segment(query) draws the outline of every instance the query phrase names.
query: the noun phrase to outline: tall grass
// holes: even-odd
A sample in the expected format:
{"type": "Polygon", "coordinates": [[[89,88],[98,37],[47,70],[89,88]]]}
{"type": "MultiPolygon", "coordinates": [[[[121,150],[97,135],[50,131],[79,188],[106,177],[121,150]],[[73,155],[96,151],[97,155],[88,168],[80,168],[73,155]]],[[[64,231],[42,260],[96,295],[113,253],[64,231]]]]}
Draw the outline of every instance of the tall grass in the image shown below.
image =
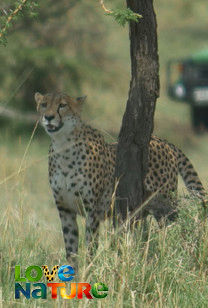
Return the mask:
{"type": "MultiPolygon", "coordinates": [[[[78,282],[88,282],[92,284],[96,282],[104,282],[109,288],[108,295],[105,299],[81,300],[75,299],[63,301],[60,297],[56,300],[52,300],[49,291],[47,300],[27,300],[22,297],[19,301],[14,299],[14,265],[21,264],[23,271],[27,266],[35,264],[40,265],[47,264],[51,269],[54,264],[62,265],[67,263],[65,256],[64,245],[59,218],[50,191],[47,178],[47,162],[46,147],[36,141],[32,145],[24,166],[31,166],[23,172],[2,184],[0,192],[0,235],[0,274],[3,302],[3,307],[21,307],[25,305],[29,307],[143,307],[206,307],[208,292],[208,224],[200,205],[197,201],[188,197],[183,197],[180,203],[180,211],[179,220],[165,228],[160,229],[152,217],[148,219],[145,231],[141,222],[131,230],[126,224],[121,230],[113,230],[108,221],[103,223],[100,229],[99,248],[90,259],[84,243],[83,219],[79,219],[81,234],[79,246],[79,271],[74,278],[78,282]]],[[[0,167],[1,180],[14,170],[18,170],[20,164],[25,143],[21,141],[1,147],[1,158],[4,163],[0,167]],[[11,151],[12,147],[16,148],[15,152],[11,151]]]]}

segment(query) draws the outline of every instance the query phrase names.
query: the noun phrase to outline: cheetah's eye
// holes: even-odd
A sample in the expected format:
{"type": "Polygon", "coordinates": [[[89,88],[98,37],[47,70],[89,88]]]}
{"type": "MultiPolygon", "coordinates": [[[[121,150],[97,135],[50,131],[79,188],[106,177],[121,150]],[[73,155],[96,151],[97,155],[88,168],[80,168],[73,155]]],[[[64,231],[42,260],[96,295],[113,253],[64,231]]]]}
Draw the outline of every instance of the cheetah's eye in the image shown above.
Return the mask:
{"type": "Polygon", "coordinates": [[[62,103],[58,106],[61,108],[63,108],[67,106],[67,104],[66,103],[62,103]]]}
{"type": "Polygon", "coordinates": [[[46,108],[47,107],[47,103],[42,103],[39,105],[43,108],[46,108]]]}

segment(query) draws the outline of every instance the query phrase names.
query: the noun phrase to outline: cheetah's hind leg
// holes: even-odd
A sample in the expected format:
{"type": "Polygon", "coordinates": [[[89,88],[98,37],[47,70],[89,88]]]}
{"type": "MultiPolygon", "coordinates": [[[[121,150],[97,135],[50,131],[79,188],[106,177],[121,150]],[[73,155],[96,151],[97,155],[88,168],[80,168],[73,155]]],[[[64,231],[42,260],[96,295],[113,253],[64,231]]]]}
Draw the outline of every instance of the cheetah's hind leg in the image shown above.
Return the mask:
{"type": "Polygon", "coordinates": [[[157,221],[160,228],[161,228],[168,225],[170,222],[174,222],[178,217],[178,211],[177,207],[178,203],[176,196],[174,196],[174,194],[166,198],[164,195],[159,195],[152,200],[151,203],[151,213],[152,211],[154,217],[157,221]]]}

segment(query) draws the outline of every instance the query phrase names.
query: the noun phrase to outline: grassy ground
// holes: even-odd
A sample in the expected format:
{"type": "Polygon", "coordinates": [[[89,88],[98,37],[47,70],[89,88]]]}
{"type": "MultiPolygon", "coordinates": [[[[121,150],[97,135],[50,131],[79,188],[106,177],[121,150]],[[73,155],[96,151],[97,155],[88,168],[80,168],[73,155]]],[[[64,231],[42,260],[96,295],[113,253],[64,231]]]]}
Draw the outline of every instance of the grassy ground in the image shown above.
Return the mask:
{"type": "Polygon", "coordinates": [[[14,265],[21,264],[24,271],[27,266],[35,264],[39,265],[46,264],[51,267],[56,264],[66,264],[64,253],[64,247],[59,218],[50,191],[47,178],[47,160],[45,143],[35,141],[30,149],[26,161],[22,163],[22,167],[30,166],[24,172],[18,173],[23,154],[23,141],[19,140],[15,142],[1,145],[1,158],[4,163],[1,167],[1,178],[0,183],[1,187],[0,206],[1,210],[0,227],[1,238],[0,243],[0,271],[3,299],[3,307],[20,307],[24,305],[31,307],[165,307],[206,307],[208,292],[208,273],[207,269],[208,245],[208,223],[204,220],[200,205],[195,200],[183,199],[181,203],[180,216],[177,222],[165,229],[159,229],[154,220],[150,218],[148,222],[147,234],[142,232],[140,225],[130,232],[128,226],[124,226],[122,230],[113,231],[107,222],[101,228],[101,232],[99,248],[94,257],[94,262],[89,267],[89,259],[83,241],[83,219],[79,220],[82,236],[80,243],[80,255],[79,262],[80,266],[79,277],[75,277],[77,282],[105,282],[109,289],[108,296],[104,299],[82,300],[75,299],[71,300],[51,300],[49,291],[47,300],[14,300],[14,265]],[[14,177],[5,182],[4,179],[13,172],[17,172],[14,177]]]}
{"type": "MultiPolygon", "coordinates": [[[[64,302],[59,299],[52,301],[48,293],[48,300],[14,300],[14,264],[20,264],[25,268],[30,265],[34,264],[51,266],[66,263],[60,223],[48,184],[47,169],[47,157],[48,139],[35,137],[24,161],[22,161],[28,141],[20,136],[14,140],[10,138],[10,133],[0,132],[0,155],[1,159],[0,172],[0,278],[2,289],[3,307],[21,307],[25,305],[29,307],[163,307],[207,307],[208,287],[207,256],[208,227],[202,216],[200,205],[195,200],[183,198],[180,204],[180,217],[178,221],[167,228],[160,230],[154,220],[149,219],[147,234],[142,233],[140,225],[131,233],[127,227],[116,235],[107,223],[102,229],[99,248],[92,265],[88,267],[89,262],[83,242],[83,235],[80,244],[80,269],[78,281],[84,281],[92,283],[100,281],[105,282],[109,289],[109,294],[106,299],[92,300],[69,300],[64,302]],[[27,168],[20,172],[20,167],[27,168]],[[12,177],[7,179],[12,173],[12,177]]],[[[199,136],[194,136],[190,126],[189,110],[188,106],[170,101],[165,94],[165,63],[169,58],[185,56],[205,46],[208,41],[206,32],[207,18],[205,11],[199,4],[194,10],[194,15],[183,16],[180,10],[181,1],[169,1],[157,0],[156,5],[159,27],[159,42],[161,70],[161,95],[158,101],[155,119],[155,132],[159,135],[180,146],[192,160],[204,184],[208,188],[207,173],[207,156],[208,150],[207,135],[199,136]]],[[[88,96],[88,104],[84,111],[84,117],[88,122],[116,138],[120,125],[128,92],[129,80],[129,58],[127,29],[121,29],[109,20],[109,25],[114,29],[109,37],[109,56],[114,58],[114,66],[106,68],[112,76],[112,89],[107,89],[101,84],[95,88],[85,87],[85,91],[88,96]]],[[[81,230],[83,225],[83,220],[79,220],[81,230]]],[[[180,190],[184,187],[180,184],[180,190]]]]}

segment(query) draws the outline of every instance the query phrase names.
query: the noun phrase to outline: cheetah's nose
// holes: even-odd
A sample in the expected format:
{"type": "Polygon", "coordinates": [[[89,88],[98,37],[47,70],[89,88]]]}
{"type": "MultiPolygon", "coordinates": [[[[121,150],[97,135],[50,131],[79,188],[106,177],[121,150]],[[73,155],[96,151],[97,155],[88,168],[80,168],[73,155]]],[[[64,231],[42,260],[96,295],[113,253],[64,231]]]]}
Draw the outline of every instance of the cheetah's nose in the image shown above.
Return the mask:
{"type": "Polygon", "coordinates": [[[45,116],[45,119],[49,121],[53,120],[54,118],[53,114],[52,116],[45,116]]]}

